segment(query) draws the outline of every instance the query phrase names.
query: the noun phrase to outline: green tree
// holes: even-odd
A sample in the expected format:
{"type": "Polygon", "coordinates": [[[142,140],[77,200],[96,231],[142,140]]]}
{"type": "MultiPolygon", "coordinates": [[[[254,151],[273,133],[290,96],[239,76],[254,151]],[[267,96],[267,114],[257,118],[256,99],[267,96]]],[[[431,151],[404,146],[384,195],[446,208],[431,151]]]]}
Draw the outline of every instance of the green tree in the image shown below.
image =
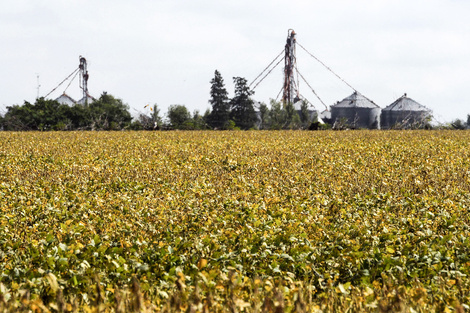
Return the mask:
{"type": "Polygon", "coordinates": [[[299,116],[292,102],[286,102],[284,105],[285,116],[285,120],[284,127],[282,128],[291,129],[299,129],[301,126],[301,121],[299,116]]]}
{"type": "Polygon", "coordinates": [[[236,126],[242,129],[246,130],[254,127],[255,123],[257,119],[255,110],[253,104],[253,100],[249,97],[255,93],[248,87],[246,79],[241,77],[234,77],[235,89],[235,95],[230,102],[231,106],[231,119],[235,122],[236,126]]]}
{"type": "Polygon", "coordinates": [[[450,123],[452,129],[462,130],[466,129],[466,125],[464,121],[460,119],[457,119],[453,121],[452,120],[451,125],[450,123]]]}
{"type": "Polygon", "coordinates": [[[106,92],[103,92],[99,99],[94,101],[86,107],[85,105],[90,122],[89,127],[93,130],[117,130],[122,129],[130,125],[132,117],[128,110],[130,106],[124,104],[122,100],[114,97],[106,92]]]}
{"type": "MultiPolygon", "coordinates": [[[[151,106],[151,111],[150,115],[145,114],[143,113],[139,114],[138,119],[137,121],[140,126],[141,129],[148,130],[154,130],[159,129],[162,125],[162,119],[160,115],[159,116],[160,110],[157,105],[158,104],[154,104],[152,108],[151,106]]],[[[134,129],[139,129],[139,128],[138,124],[134,125],[134,129]]]]}
{"type": "Polygon", "coordinates": [[[155,129],[159,127],[162,123],[162,118],[160,115],[160,109],[159,109],[157,104],[155,103],[153,106],[152,110],[151,117],[153,124],[153,128],[155,129]]]}
{"type": "Polygon", "coordinates": [[[230,107],[228,99],[228,93],[225,88],[224,81],[220,73],[216,69],[214,77],[210,82],[211,83],[210,98],[209,102],[212,106],[212,110],[208,118],[208,123],[212,128],[221,129],[226,129],[227,125],[230,115],[230,107]]]}
{"type": "Polygon", "coordinates": [[[308,106],[308,102],[304,100],[302,100],[300,108],[300,121],[301,119],[302,128],[306,129],[307,128],[309,127],[311,123],[310,114],[308,106]]]}
{"type": "Polygon", "coordinates": [[[269,128],[274,130],[278,130],[283,128],[284,127],[286,118],[285,117],[285,112],[282,107],[280,102],[276,101],[273,99],[270,100],[271,109],[269,112],[270,127],[269,128]]]}
{"type": "Polygon", "coordinates": [[[91,121],[91,115],[89,107],[80,104],[76,104],[71,107],[69,112],[68,117],[71,123],[71,129],[78,130],[83,130],[90,129],[91,121]]]}
{"type": "Polygon", "coordinates": [[[61,104],[54,100],[47,100],[39,97],[34,104],[26,102],[22,105],[15,105],[7,107],[7,111],[3,119],[2,124],[3,129],[8,130],[80,130],[85,129],[102,130],[123,129],[129,125],[132,119],[127,106],[122,101],[104,92],[100,98],[87,105],[78,104],[71,106],[61,104]]]}
{"type": "Polygon", "coordinates": [[[207,108],[203,116],[203,118],[202,116],[205,125],[205,129],[210,128],[208,127],[212,127],[209,125],[210,113],[211,115],[211,111],[208,107],[208,110],[207,108]]]}
{"type": "Polygon", "coordinates": [[[267,129],[269,125],[269,109],[265,103],[260,103],[259,109],[260,113],[260,117],[261,121],[260,125],[260,129],[267,129]]]}
{"type": "Polygon", "coordinates": [[[2,122],[2,127],[6,130],[58,130],[71,129],[70,117],[70,107],[61,104],[54,100],[47,100],[43,98],[38,98],[34,104],[25,101],[22,106],[18,105],[8,106],[7,111],[2,122]]]}
{"type": "Polygon", "coordinates": [[[202,130],[202,129],[206,129],[206,124],[204,116],[201,115],[198,110],[195,110],[193,113],[192,121],[193,125],[193,129],[202,130]]]}
{"type": "Polygon", "coordinates": [[[7,111],[4,116],[2,123],[2,128],[5,130],[14,130],[18,131],[23,130],[33,130],[37,129],[33,107],[34,106],[30,103],[26,101],[23,106],[17,105],[7,106],[7,111]]]}
{"type": "Polygon", "coordinates": [[[171,127],[175,129],[188,129],[189,126],[191,121],[191,115],[190,113],[184,105],[170,105],[167,114],[171,127]]]}
{"type": "Polygon", "coordinates": [[[302,129],[302,125],[301,120],[299,114],[295,111],[294,110],[294,114],[288,128],[291,129],[302,129]]]}

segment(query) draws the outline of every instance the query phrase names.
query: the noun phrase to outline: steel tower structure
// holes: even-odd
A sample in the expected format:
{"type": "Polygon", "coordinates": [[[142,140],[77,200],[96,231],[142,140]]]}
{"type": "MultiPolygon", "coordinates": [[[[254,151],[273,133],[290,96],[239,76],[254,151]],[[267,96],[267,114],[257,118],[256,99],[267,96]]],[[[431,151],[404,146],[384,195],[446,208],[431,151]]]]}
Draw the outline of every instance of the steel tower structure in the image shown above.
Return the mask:
{"type": "Polygon", "coordinates": [[[85,58],[81,56],[79,57],[80,65],[79,63],[80,77],[80,88],[82,89],[83,93],[83,98],[85,99],[85,103],[87,103],[88,96],[88,92],[87,83],[89,77],[87,69],[87,62],[85,58]]]}
{"type": "Polygon", "coordinates": [[[296,34],[294,30],[290,29],[288,31],[287,43],[286,41],[285,49],[284,64],[285,62],[284,71],[284,76],[283,95],[282,100],[284,104],[289,102],[294,103],[294,99],[299,98],[298,90],[295,88],[294,69],[296,69],[296,34]]]}

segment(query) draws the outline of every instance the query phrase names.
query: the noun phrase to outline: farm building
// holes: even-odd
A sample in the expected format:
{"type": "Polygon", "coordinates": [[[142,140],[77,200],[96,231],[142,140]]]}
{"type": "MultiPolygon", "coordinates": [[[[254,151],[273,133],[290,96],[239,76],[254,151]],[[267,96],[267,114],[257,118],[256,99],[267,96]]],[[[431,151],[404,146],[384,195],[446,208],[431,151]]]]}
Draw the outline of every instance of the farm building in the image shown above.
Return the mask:
{"type": "Polygon", "coordinates": [[[404,95],[382,110],[381,121],[381,126],[383,129],[398,128],[419,128],[423,127],[428,119],[432,116],[432,111],[410,98],[409,99],[405,93],[404,95]]]}
{"type": "Polygon", "coordinates": [[[343,123],[352,128],[357,128],[380,129],[380,120],[381,108],[375,103],[356,91],[355,92],[341,101],[331,106],[331,120],[334,124],[343,123]]]}

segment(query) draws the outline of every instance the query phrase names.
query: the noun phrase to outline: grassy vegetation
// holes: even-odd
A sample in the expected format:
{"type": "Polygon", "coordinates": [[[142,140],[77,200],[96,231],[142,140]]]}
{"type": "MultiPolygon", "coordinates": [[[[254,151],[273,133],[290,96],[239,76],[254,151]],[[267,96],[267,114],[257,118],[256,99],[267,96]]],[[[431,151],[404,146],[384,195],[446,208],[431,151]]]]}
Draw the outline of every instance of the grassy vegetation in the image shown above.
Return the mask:
{"type": "Polygon", "coordinates": [[[60,311],[271,312],[326,312],[389,311],[418,312],[466,310],[470,304],[470,243],[469,235],[470,183],[470,133],[446,131],[258,132],[108,132],[0,133],[0,311],[60,311]]]}

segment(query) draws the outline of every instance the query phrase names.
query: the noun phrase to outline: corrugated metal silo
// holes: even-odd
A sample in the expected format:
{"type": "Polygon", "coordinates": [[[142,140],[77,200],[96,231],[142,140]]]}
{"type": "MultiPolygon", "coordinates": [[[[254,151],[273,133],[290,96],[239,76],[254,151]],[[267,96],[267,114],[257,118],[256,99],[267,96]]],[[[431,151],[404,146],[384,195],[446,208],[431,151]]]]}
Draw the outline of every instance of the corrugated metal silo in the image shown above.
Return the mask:
{"type": "Polygon", "coordinates": [[[420,128],[424,127],[427,121],[432,115],[432,111],[410,98],[409,99],[405,93],[404,95],[382,110],[381,122],[381,126],[383,129],[398,128],[420,128]]]}
{"type": "Polygon", "coordinates": [[[380,120],[381,108],[375,103],[356,91],[354,93],[341,101],[331,106],[331,119],[333,123],[345,123],[348,127],[357,128],[380,129],[380,120]]]}

